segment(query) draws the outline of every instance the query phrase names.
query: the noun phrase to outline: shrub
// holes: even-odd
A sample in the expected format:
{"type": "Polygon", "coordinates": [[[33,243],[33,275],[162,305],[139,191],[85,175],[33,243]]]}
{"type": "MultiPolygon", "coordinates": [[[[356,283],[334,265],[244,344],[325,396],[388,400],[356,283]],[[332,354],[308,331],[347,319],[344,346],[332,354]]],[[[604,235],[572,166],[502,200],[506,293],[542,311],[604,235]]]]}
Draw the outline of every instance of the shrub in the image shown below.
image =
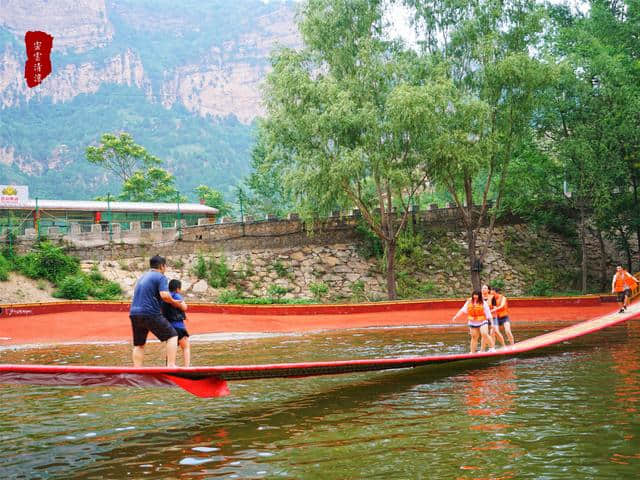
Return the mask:
{"type": "Polygon", "coordinates": [[[498,277],[492,280],[491,280],[490,284],[492,288],[497,288],[504,289],[505,285],[505,282],[503,278],[502,277],[498,277]]]}
{"type": "Polygon", "coordinates": [[[358,249],[358,253],[366,259],[374,257],[380,259],[383,257],[384,251],[383,245],[379,237],[373,232],[365,221],[361,219],[355,229],[360,239],[360,243],[358,249]]]}
{"type": "Polygon", "coordinates": [[[268,288],[267,292],[269,296],[274,297],[279,300],[279,299],[287,293],[288,293],[289,289],[279,285],[273,284],[268,287],[268,288]]]}
{"type": "Polygon", "coordinates": [[[51,281],[57,283],[67,276],[76,274],[79,270],[79,260],[64,253],[62,248],[56,247],[47,242],[39,244],[37,256],[42,277],[51,281]]]}
{"type": "Polygon", "coordinates": [[[193,273],[198,279],[202,279],[207,277],[207,266],[205,258],[200,254],[197,258],[196,263],[193,269],[193,273]]]}
{"type": "Polygon", "coordinates": [[[289,276],[289,273],[287,269],[281,261],[277,261],[272,264],[272,266],[279,277],[285,278],[289,276]]]}
{"type": "Polygon", "coordinates": [[[328,294],[329,289],[327,285],[323,282],[314,282],[309,285],[309,288],[315,300],[319,301],[328,294]]]}
{"type": "Polygon", "coordinates": [[[353,299],[357,301],[361,301],[366,299],[365,290],[365,284],[363,280],[359,280],[352,283],[350,287],[353,295],[353,299]]]}
{"type": "Polygon", "coordinates": [[[238,298],[235,290],[229,289],[225,289],[227,290],[222,290],[219,294],[217,299],[218,303],[237,303],[238,298]]]}
{"type": "Polygon", "coordinates": [[[15,246],[17,240],[17,236],[14,230],[10,230],[6,233],[4,245],[2,249],[2,254],[5,258],[10,259],[15,256],[14,246],[15,246]]]}
{"type": "Polygon", "coordinates": [[[228,284],[231,270],[227,264],[225,258],[221,257],[219,261],[214,260],[216,259],[211,259],[208,266],[209,268],[209,273],[207,279],[210,286],[217,288],[226,287],[228,284]]]}
{"type": "Polygon", "coordinates": [[[233,290],[223,290],[218,297],[218,303],[233,304],[262,305],[279,304],[310,304],[312,301],[308,299],[288,299],[282,298],[278,299],[269,297],[249,298],[245,298],[237,295],[237,293],[233,290]]]}
{"type": "Polygon", "coordinates": [[[184,266],[184,262],[181,258],[175,260],[171,263],[173,263],[173,267],[177,269],[182,269],[184,266]]]}
{"type": "Polygon", "coordinates": [[[54,294],[55,297],[70,299],[87,299],[91,287],[90,282],[86,276],[82,274],[67,276],[60,282],[58,290],[54,294]]]}
{"type": "Polygon", "coordinates": [[[536,280],[527,292],[529,295],[536,296],[550,296],[552,287],[548,281],[544,280],[536,280]]]}
{"type": "Polygon", "coordinates": [[[399,236],[396,251],[396,258],[399,263],[408,262],[414,267],[421,267],[425,261],[425,256],[423,246],[424,241],[422,235],[409,232],[405,232],[399,236]]]}
{"type": "Polygon", "coordinates": [[[91,269],[90,274],[89,272],[89,277],[92,282],[100,282],[104,280],[104,279],[103,275],[99,272],[97,264],[94,264],[91,269]]]}
{"type": "Polygon", "coordinates": [[[420,285],[419,290],[419,292],[423,295],[427,295],[425,296],[436,294],[438,293],[438,289],[437,285],[432,282],[425,282],[424,284],[420,285]]]}
{"type": "Polygon", "coordinates": [[[36,246],[36,251],[18,258],[17,265],[20,271],[30,278],[43,278],[57,284],[66,277],[74,275],[79,272],[79,260],[64,253],[62,249],[47,242],[41,242],[36,246]]]}
{"type": "Polygon", "coordinates": [[[7,281],[9,277],[9,272],[11,269],[11,262],[4,257],[4,256],[0,254],[0,281],[7,281]]]}
{"type": "Polygon", "coordinates": [[[17,257],[16,262],[17,269],[22,273],[28,277],[34,279],[40,277],[40,269],[39,264],[36,253],[30,253],[25,255],[17,257]]]}
{"type": "Polygon", "coordinates": [[[122,292],[121,286],[118,283],[110,281],[104,281],[99,284],[92,287],[89,292],[91,296],[101,300],[113,300],[118,298],[121,296],[122,292]]]}

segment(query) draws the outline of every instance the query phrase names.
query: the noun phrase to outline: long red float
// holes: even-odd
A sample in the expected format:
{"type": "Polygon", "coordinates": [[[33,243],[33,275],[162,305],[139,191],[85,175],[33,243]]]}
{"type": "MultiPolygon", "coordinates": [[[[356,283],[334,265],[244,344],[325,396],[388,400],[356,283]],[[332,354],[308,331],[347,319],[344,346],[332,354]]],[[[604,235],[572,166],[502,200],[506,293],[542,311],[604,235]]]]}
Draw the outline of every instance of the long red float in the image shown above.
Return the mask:
{"type": "Polygon", "coordinates": [[[640,308],[634,304],[628,313],[621,314],[615,313],[599,317],[519,342],[512,347],[494,352],[490,352],[374,359],[301,363],[199,367],[188,368],[93,366],[15,365],[10,364],[0,365],[0,383],[20,383],[44,385],[116,385],[139,386],[178,386],[199,397],[220,397],[229,393],[226,381],[237,380],[302,377],[417,367],[432,364],[491,357],[511,357],[572,339],[627,321],[640,315],[640,308]]]}

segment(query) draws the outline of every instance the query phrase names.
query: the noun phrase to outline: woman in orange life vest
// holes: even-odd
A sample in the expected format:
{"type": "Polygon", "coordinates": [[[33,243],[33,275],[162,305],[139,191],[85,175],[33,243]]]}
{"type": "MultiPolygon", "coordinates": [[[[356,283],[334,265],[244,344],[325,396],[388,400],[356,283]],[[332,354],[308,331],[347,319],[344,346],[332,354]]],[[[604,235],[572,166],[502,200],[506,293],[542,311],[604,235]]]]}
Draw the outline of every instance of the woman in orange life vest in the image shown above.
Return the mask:
{"type": "Polygon", "coordinates": [[[451,322],[455,322],[458,317],[463,314],[467,314],[470,337],[470,351],[474,354],[477,350],[477,342],[481,336],[484,344],[490,346],[489,351],[495,351],[493,339],[488,335],[488,326],[492,320],[490,309],[487,303],[483,300],[481,291],[475,290],[459,311],[452,318],[451,322]]]}
{"type": "Polygon", "coordinates": [[[493,291],[496,305],[492,312],[494,316],[494,328],[493,330],[499,337],[504,348],[505,346],[504,337],[500,334],[499,327],[502,326],[508,339],[510,344],[514,346],[514,338],[510,326],[509,310],[508,309],[507,300],[505,296],[501,294],[501,290],[498,288],[494,288],[493,291]]]}
{"type": "Polygon", "coordinates": [[[619,265],[616,268],[616,272],[613,277],[612,284],[612,293],[617,293],[617,300],[620,307],[619,313],[624,312],[629,304],[632,289],[636,288],[638,283],[635,278],[619,265]]]}
{"type": "MultiPolygon", "coordinates": [[[[492,338],[495,345],[497,336],[504,348],[505,345],[504,338],[497,327],[497,319],[495,314],[496,298],[492,289],[489,285],[483,285],[481,290],[483,299],[489,306],[493,318],[491,323],[489,326],[489,334],[492,338]]],[[[483,339],[481,342],[481,350],[484,350],[486,345],[483,339]]]]}

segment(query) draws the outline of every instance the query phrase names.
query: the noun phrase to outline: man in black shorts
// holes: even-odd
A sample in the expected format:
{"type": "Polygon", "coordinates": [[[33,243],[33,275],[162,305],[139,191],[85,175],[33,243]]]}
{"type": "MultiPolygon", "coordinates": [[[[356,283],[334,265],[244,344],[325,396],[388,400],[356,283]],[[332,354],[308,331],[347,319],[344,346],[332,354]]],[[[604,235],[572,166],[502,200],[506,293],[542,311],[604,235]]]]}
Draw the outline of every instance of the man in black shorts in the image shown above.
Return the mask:
{"type": "Polygon", "coordinates": [[[139,367],[143,365],[144,348],[149,330],[162,342],[166,342],[167,367],[176,367],[177,338],[177,333],[166,318],[162,315],[161,306],[163,301],[179,308],[181,304],[173,299],[169,291],[167,278],[163,275],[166,269],[166,259],[158,255],[150,259],[150,265],[151,269],[139,278],[135,288],[130,310],[130,317],[133,334],[133,351],[132,355],[134,366],[139,367]]]}
{"type": "Polygon", "coordinates": [[[636,288],[638,284],[634,276],[630,274],[619,265],[616,268],[616,272],[613,277],[612,284],[612,293],[617,293],[617,300],[620,307],[619,313],[623,313],[629,305],[632,292],[632,290],[636,288]]]}

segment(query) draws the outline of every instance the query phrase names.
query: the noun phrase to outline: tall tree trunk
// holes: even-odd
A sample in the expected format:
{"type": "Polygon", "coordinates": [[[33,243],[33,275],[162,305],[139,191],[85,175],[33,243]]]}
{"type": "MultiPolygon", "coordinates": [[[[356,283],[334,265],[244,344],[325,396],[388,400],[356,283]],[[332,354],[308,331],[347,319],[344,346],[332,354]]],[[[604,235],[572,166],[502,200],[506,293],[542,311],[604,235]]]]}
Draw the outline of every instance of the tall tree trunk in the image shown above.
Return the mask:
{"type": "Polygon", "coordinates": [[[477,268],[479,260],[476,254],[476,245],[477,241],[476,237],[476,233],[474,229],[468,226],[467,231],[468,253],[472,285],[474,290],[479,290],[481,287],[480,270],[477,268]]]}
{"type": "Polygon", "coordinates": [[[607,259],[605,245],[601,230],[597,228],[595,230],[597,238],[599,243],[600,253],[600,260],[599,264],[600,270],[600,291],[607,291],[607,259]]]}
{"type": "Polygon", "coordinates": [[[585,210],[584,203],[580,201],[580,227],[579,225],[581,241],[582,256],[581,265],[582,275],[581,290],[584,295],[587,291],[587,252],[586,245],[585,210]]]}
{"type": "Polygon", "coordinates": [[[627,271],[633,274],[632,269],[632,261],[631,250],[629,242],[626,236],[624,234],[622,237],[624,243],[624,247],[627,259],[627,271]]]}
{"type": "Polygon", "coordinates": [[[395,239],[391,241],[385,241],[386,251],[386,274],[387,288],[388,296],[389,300],[395,300],[397,297],[396,285],[395,272],[395,257],[396,243],[395,239]]]}

